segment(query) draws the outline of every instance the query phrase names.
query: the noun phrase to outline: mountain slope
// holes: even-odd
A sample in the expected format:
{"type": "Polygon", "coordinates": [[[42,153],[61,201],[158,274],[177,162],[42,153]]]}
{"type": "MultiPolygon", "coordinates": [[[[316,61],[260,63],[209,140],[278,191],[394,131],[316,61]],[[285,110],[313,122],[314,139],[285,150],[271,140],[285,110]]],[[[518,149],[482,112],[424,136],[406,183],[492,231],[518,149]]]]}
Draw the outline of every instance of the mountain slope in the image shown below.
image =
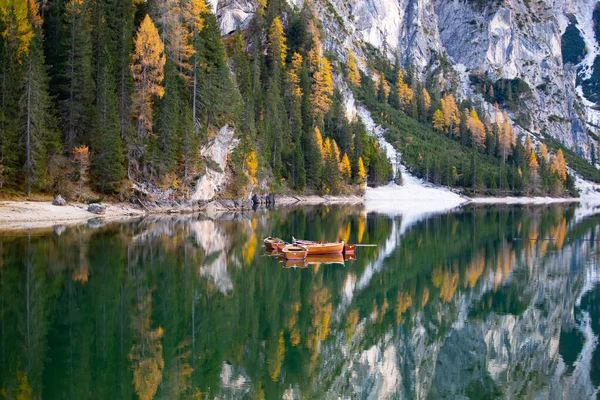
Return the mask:
{"type": "MultiPolygon", "coordinates": [[[[582,80],[593,76],[593,64],[598,47],[593,30],[593,6],[598,2],[588,0],[545,2],[536,2],[521,0],[494,1],[404,0],[349,0],[313,0],[310,4],[323,26],[323,44],[345,60],[348,48],[356,54],[362,68],[366,70],[369,62],[369,48],[379,49],[391,59],[410,63],[421,79],[436,79],[441,89],[456,88],[461,96],[482,102],[491,115],[494,99],[470,82],[470,74],[478,74],[492,81],[522,79],[529,87],[512,106],[503,105],[524,132],[547,133],[586,158],[591,158],[597,147],[598,113],[594,108],[596,104],[580,95],[582,80]],[[563,64],[563,50],[560,42],[571,18],[582,32],[588,52],[579,65],[563,64]]],[[[251,17],[252,1],[213,0],[223,34],[227,35],[238,26],[245,27],[251,17]]],[[[302,0],[288,0],[289,5],[297,8],[302,6],[302,0]]]]}

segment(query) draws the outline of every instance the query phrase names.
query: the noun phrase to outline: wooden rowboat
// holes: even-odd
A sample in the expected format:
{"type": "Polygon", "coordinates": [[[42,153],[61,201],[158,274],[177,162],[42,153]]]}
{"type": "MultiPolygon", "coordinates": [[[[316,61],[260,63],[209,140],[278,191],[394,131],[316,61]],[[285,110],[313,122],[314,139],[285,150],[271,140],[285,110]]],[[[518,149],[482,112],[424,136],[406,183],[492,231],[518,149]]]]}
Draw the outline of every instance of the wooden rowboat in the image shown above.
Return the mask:
{"type": "MultiPolygon", "coordinates": [[[[324,242],[317,242],[293,238],[294,243],[308,247],[308,255],[327,254],[340,254],[344,252],[345,246],[345,242],[343,241],[330,243],[324,242]]],[[[357,245],[353,245],[354,249],[357,245]]]]}
{"type": "Polygon", "coordinates": [[[293,243],[303,245],[320,244],[325,242],[310,241],[310,240],[297,239],[293,237],[292,236],[293,242],[293,243]]]}
{"type": "Polygon", "coordinates": [[[296,245],[287,245],[281,250],[286,260],[301,260],[305,259],[308,253],[307,248],[302,246],[296,245]]]}
{"type": "Polygon", "coordinates": [[[264,239],[264,243],[267,250],[274,250],[278,247],[276,247],[277,243],[282,242],[283,242],[283,240],[278,238],[268,237],[264,239]]]}
{"type": "Polygon", "coordinates": [[[344,249],[344,241],[339,242],[331,243],[316,243],[307,245],[303,245],[307,248],[309,256],[310,255],[335,254],[342,254],[344,249]]]}

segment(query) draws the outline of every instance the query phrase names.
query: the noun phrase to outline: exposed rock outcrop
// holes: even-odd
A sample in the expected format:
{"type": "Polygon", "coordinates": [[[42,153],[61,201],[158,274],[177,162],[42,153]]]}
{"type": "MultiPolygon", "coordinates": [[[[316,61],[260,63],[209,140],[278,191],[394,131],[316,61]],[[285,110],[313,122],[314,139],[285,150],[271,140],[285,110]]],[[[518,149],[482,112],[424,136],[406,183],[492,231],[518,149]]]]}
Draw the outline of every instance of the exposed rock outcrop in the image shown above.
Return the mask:
{"type": "Polygon", "coordinates": [[[195,192],[192,197],[192,200],[201,201],[212,200],[230,181],[231,177],[227,170],[227,161],[229,156],[233,150],[239,143],[239,139],[235,138],[235,129],[226,125],[218,131],[215,138],[211,140],[208,144],[201,149],[201,155],[207,159],[208,163],[205,174],[197,181],[195,192]]]}

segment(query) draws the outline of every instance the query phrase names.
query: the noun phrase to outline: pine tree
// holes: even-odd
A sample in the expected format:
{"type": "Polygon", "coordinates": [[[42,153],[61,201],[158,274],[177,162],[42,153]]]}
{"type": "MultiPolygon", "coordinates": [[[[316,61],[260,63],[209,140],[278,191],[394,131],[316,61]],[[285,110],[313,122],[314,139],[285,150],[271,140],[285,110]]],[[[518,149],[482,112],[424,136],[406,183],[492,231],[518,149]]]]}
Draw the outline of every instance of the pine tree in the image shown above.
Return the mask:
{"type": "Polygon", "coordinates": [[[70,151],[74,146],[89,141],[89,129],[93,113],[94,89],[91,34],[90,29],[90,10],[91,0],[69,0],[66,6],[65,19],[65,24],[67,28],[65,57],[62,63],[62,78],[64,83],[60,89],[60,97],[62,101],[60,111],[65,139],[65,148],[70,151]]]}
{"type": "Polygon", "coordinates": [[[304,153],[305,155],[305,165],[306,169],[307,185],[313,188],[317,188],[320,184],[323,165],[323,143],[321,134],[319,128],[315,127],[311,134],[307,136],[304,153]]]}
{"type": "Polygon", "coordinates": [[[113,65],[108,49],[105,48],[100,60],[97,84],[96,109],[94,136],[91,141],[92,158],[91,171],[93,186],[101,192],[114,193],[120,189],[121,182],[124,177],[124,152],[120,133],[121,129],[118,110],[118,103],[113,65]]]}
{"type": "Polygon", "coordinates": [[[20,139],[22,127],[21,110],[19,99],[23,89],[24,73],[23,64],[27,55],[31,38],[31,28],[27,18],[27,7],[25,2],[21,1],[0,2],[0,74],[0,88],[1,92],[0,107],[0,161],[3,170],[2,177],[3,184],[15,185],[21,182],[23,160],[20,139]]]}
{"type": "Polygon", "coordinates": [[[133,96],[133,110],[136,120],[136,135],[128,144],[128,175],[131,180],[138,169],[139,171],[145,152],[145,141],[153,126],[153,106],[155,97],[161,98],[164,94],[163,80],[165,63],[164,46],[149,15],[146,15],[139,28],[135,40],[135,48],[131,69],[135,85],[133,96]]]}
{"type": "Polygon", "coordinates": [[[204,26],[197,36],[195,44],[196,58],[196,89],[192,95],[192,107],[195,107],[194,117],[207,129],[214,126],[220,128],[225,124],[235,122],[236,114],[241,100],[239,92],[233,83],[230,70],[227,64],[225,49],[221,40],[221,36],[216,17],[213,13],[208,12],[202,15],[204,26]]]}
{"type": "Polygon", "coordinates": [[[21,105],[25,129],[24,139],[25,147],[25,162],[26,194],[30,195],[32,187],[42,188],[45,184],[47,161],[49,155],[58,150],[59,140],[55,117],[49,92],[49,80],[44,62],[42,43],[42,22],[37,4],[33,0],[29,0],[29,21],[34,35],[31,40],[25,62],[25,84],[24,91],[21,101],[21,105]]]}

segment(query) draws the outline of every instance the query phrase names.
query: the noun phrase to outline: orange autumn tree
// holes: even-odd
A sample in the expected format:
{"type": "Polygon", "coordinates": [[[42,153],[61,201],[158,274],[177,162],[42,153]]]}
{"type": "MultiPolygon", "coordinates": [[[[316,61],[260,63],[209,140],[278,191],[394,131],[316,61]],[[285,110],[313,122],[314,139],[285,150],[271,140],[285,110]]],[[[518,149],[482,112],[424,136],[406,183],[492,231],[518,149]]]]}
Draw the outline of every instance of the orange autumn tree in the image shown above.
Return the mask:
{"type": "Polygon", "coordinates": [[[79,190],[78,197],[81,198],[83,194],[83,186],[87,180],[87,176],[90,164],[90,159],[89,148],[85,145],[81,145],[73,149],[73,160],[77,167],[79,175],[79,190]]]}
{"type": "Polygon", "coordinates": [[[137,136],[130,146],[129,153],[129,164],[128,173],[131,180],[134,166],[145,153],[143,142],[147,135],[152,132],[153,122],[153,107],[155,98],[161,98],[164,94],[164,88],[162,84],[164,77],[164,68],[166,61],[163,44],[156,28],[149,15],[146,15],[139,28],[134,41],[135,49],[132,58],[131,70],[134,83],[133,102],[132,107],[137,123],[137,136]]]}

